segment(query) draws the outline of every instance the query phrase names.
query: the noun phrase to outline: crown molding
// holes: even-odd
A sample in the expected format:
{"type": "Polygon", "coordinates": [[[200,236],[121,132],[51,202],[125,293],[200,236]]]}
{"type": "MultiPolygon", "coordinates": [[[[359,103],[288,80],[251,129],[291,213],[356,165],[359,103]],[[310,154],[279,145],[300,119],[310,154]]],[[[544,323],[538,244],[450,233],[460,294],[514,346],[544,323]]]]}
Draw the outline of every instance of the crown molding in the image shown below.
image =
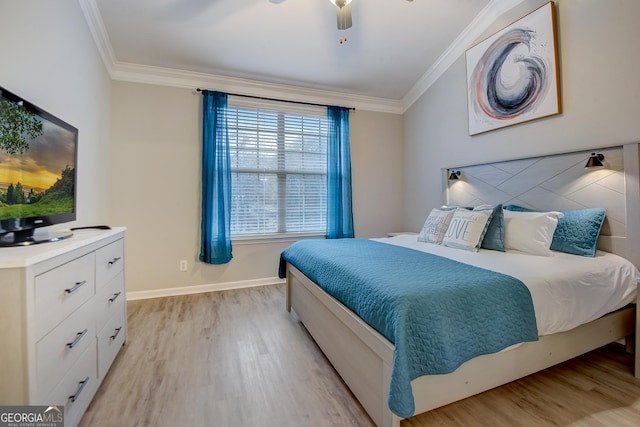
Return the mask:
{"type": "Polygon", "coordinates": [[[96,0],[78,0],[88,26],[98,50],[108,73],[111,75],[111,71],[116,61],[114,53],[105,28],[102,17],[95,1],[96,0]]]}
{"type": "Polygon", "coordinates": [[[453,64],[469,47],[473,45],[476,41],[501,15],[527,0],[491,0],[460,34],[418,81],[407,93],[402,99],[403,107],[403,112],[407,111],[453,64]]]}
{"type": "Polygon", "coordinates": [[[393,100],[328,91],[281,84],[268,83],[254,80],[160,67],[121,62],[117,62],[112,66],[111,75],[112,79],[131,82],[192,89],[200,88],[218,90],[236,94],[276,98],[283,98],[283,94],[286,93],[286,100],[344,106],[370,111],[398,114],[403,114],[402,102],[398,100],[393,100]]]}

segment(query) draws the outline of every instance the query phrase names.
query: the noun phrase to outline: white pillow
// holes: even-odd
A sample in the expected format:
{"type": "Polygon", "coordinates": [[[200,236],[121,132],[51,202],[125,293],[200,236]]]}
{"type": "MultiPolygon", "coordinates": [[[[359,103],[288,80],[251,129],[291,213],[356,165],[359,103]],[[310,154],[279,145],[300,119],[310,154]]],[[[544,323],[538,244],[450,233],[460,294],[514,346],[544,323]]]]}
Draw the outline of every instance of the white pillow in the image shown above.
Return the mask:
{"type": "Polygon", "coordinates": [[[562,218],[565,214],[553,211],[547,212],[523,212],[504,210],[504,222],[505,228],[504,239],[505,249],[510,250],[515,250],[535,255],[548,256],[552,256],[552,251],[549,249],[558,223],[558,219],[562,218]]]}
{"type": "Polygon", "coordinates": [[[418,237],[418,241],[426,242],[430,243],[441,244],[444,236],[444,234],[448,227],[450,221],[453,216],[454,212],[453,210],[441,210],[434,208],[428,216],[418,237]]]}
{"type": "Polygon", "coordinates": [[[455,211],[443,240],[443,245],[445,246],[467,250],[478,251],[487,228],[488,224],[493,212],[492,210],[477,211],[473,211],[465,209],[459,209],[455,211]]]}

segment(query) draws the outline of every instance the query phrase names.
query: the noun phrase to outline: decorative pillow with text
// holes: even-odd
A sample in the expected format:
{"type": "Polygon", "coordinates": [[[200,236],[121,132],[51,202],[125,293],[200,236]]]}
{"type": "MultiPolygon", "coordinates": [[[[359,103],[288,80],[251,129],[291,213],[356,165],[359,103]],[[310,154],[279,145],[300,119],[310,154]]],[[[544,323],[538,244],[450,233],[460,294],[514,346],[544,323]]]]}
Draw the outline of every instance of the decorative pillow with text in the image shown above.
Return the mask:
{"type": "Polygon", "coordinates": [[[492,210],[471,211],[464,209],[460,209],[455,211],[444,237],[443,244],[445,246],[473,251],[478,251],[493,213],[492,210]]]}
{"type": "Polygon", "coordinates": [[[442,210],[434,208],[430,213],[424,224],[422,229],[418,237],[418,241],[430,243],[441,244],[450,221],[454,214],[454,210],[442,210]]]}

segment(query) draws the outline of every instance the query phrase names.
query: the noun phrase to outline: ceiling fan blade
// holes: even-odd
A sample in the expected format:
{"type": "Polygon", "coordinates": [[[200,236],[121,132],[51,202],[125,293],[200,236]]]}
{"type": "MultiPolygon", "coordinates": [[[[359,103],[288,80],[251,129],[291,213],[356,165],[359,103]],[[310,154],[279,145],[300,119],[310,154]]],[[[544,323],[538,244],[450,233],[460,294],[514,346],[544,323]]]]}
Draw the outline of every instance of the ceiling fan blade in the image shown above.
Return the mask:
{"type": "Polygon", "coordinates": [[[352,27],[351,4],[347,4],[341,7],[336,5],[337,13],[337,26],[338,30],[345,30],[352,27]]]}

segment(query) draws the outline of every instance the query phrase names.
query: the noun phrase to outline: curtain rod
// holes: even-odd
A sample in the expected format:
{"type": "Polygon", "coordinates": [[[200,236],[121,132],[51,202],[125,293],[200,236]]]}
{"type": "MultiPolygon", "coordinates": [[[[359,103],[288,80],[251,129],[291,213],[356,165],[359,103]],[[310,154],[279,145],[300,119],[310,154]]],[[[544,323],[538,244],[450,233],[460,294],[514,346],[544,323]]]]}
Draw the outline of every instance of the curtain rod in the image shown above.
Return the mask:
{"type": "MultiPolygon", "coordinates": [[[[255,99],[271,101],[284,102],[305,105],[323,107],[328,107],[331,105],[315,103],[299,101],[295,101],[278,99],[274,98],[257,96],[240,94],[231,93],[227,93],[228,95],[248,98],[255,99]]],[[[344,107],[354,111],[357,109],[354,107],[344,107]]],[[[197,88],[196,91],[201,92],[206,89],[197,88]]]]}

